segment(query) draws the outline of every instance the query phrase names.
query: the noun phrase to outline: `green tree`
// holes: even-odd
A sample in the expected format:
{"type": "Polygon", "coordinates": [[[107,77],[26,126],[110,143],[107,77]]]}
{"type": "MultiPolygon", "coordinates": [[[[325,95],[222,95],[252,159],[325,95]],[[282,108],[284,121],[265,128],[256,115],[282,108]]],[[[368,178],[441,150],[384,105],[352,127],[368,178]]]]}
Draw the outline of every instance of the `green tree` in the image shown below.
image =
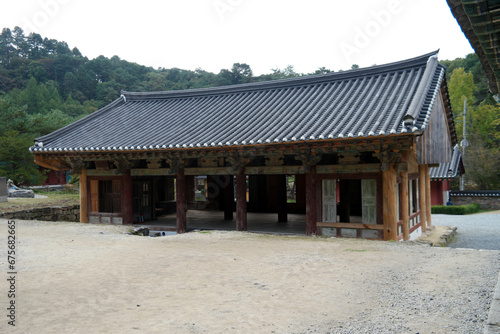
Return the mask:
{"type": "Polygon", "coordinates": [[[59,110],[54,109],[49,112],[43,113],[38,113],[33,115],[29,115],[28,119],[28,123],[30,127],[30,133],[36,137],[47,134],[65,126],[71,123],[75,119],[59,110]]]}
{"type": "Polygon", "coordinates": [[[476,137],[480,137],[486,148],[493,149],[500,147],[500,106],[496,105],[489,105],[485,104],[478,107],[471,111],[471,121],[470,134],[476,137]]]}
{"type": "Polygon", "coordinates": [[[475,99],[474,94],[476,90],[472,73],[468,72],[465,72],[464,68],[457,68],[452,72],[448,85],[450,100],[455,120],[458,138],[463,138],[463,117],[464,101],[467,100],[467,109],[470,113],[474,105],[475,99]]]}
{"type": "Polygon", "coordinates": [[[464,165],[466,172],[466,177],[467,183],[476,189],[483,190],[491,190],[500,188],[500,150],[488,148],[481,137],[482,136],[472,136],[469,141],[470,145],[466,150],[464,157],[464,165]]]}
{"type": "Polygon", "coordinates": [[[29,151],[29,147],[33,145],[34,136],[27,134],[22,134],[16,131],[11,130],[0,136],[0,141],[3,145],[0,145],[0,175],[4,175],[13,180],[15,184],[24,185],[32,185],[41,184],[44,178],[38,167],[34,162],[33,156],[29,151]]]}
{"type": "Polygon", "coordinates": [[[27,112],[25,107],[21,107],[14,103],[12,99],[8,96],[0,97],[0,136],[12,130],[23,133],[27,133],[29,131],[28,116],[27,112]]]}

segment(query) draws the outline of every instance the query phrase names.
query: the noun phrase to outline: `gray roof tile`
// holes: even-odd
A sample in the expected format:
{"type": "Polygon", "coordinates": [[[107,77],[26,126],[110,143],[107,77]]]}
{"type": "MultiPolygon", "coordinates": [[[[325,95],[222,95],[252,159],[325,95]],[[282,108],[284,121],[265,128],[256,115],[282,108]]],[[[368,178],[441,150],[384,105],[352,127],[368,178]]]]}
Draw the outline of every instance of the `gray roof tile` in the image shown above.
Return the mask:
{"type": "Polygon", "coordinates": [[[176,148],[226,146],[320,140],[346,138],[372,137],[423,131],[426,127],[432,107],[441,85],[445,70],[437,61],[437,51],[419,57],[390,64],[342,72],[280,80],[211,88],[161,92],[123,92],[122,96],[110,104],[86,117],[52,133],[36,139],[39,144],[30,149],[35,152],[56,151],[143,150],[154,148],[176,148]]]}
{"type": "Polygon", "coordinates": [[[451,161],[446,163],[442,163],[437,167],[433,167],[429,169],[430,178],[434,180],[445,179],[453,179],[458,175],[459,171],[461,174],[465,173],[462,161],[462,154],[457,144],[453,150],[451,161]]]}

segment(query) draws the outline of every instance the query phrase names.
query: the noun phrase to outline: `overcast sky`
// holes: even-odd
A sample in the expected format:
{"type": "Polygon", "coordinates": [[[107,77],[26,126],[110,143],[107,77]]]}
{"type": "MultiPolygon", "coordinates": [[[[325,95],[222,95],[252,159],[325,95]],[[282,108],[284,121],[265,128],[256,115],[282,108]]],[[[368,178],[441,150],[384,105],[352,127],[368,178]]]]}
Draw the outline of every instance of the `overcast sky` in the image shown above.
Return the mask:
{"type": "Polygon", "coordinates": [[[43,36],[67,42],[71,48],[76,47],[90,59],[102,55],[109,57],[116,55],[123,59],[152,67],[194,69],[198,68],[217,73],[223,68],[229,68],[236,62],[249,64],[256,75],[270,73],[272,68],[283,68],[290,64],[300,73],[314,72],[319,66],[334,70],[349,69],[353,63],[363,67],[406,59],[440,49],[439,59],[453,59],[464,56],[473,51],[452,15],[445,0],[365,0],[351,1],[329,0],[143,0],[0,0],[0,26],[12,28],[17,25],[23,28],[27,34],[34,31],[43,36]]]}

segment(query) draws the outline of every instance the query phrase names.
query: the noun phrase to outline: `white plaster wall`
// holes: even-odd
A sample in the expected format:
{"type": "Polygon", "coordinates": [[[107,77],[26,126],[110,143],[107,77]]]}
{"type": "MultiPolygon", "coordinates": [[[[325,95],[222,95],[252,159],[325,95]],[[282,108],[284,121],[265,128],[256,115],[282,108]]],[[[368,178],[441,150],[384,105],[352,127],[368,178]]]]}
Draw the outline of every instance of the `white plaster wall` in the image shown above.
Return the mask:
{"type": "Polygon", "coordinates": [[[418,228],[412,232],[409,236],[409,240],[411,241],[416,239],[422,235],[422,228],[420,227],[418,228]]]}

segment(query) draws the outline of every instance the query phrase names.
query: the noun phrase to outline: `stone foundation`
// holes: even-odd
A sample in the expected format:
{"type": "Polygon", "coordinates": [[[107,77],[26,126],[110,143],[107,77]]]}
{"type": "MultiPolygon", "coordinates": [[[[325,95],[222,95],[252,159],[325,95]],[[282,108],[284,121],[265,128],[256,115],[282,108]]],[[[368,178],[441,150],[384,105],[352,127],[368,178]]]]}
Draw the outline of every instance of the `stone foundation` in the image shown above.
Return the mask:
{"type": "Polygon", "coordinates": [[[13,212],[0,213],[0,218],[7,219],[34,220],[49,221],[59,221],[80,222],[80,205],[72,205],[74,206],[60,207],[37,208],[13,212]]]}

